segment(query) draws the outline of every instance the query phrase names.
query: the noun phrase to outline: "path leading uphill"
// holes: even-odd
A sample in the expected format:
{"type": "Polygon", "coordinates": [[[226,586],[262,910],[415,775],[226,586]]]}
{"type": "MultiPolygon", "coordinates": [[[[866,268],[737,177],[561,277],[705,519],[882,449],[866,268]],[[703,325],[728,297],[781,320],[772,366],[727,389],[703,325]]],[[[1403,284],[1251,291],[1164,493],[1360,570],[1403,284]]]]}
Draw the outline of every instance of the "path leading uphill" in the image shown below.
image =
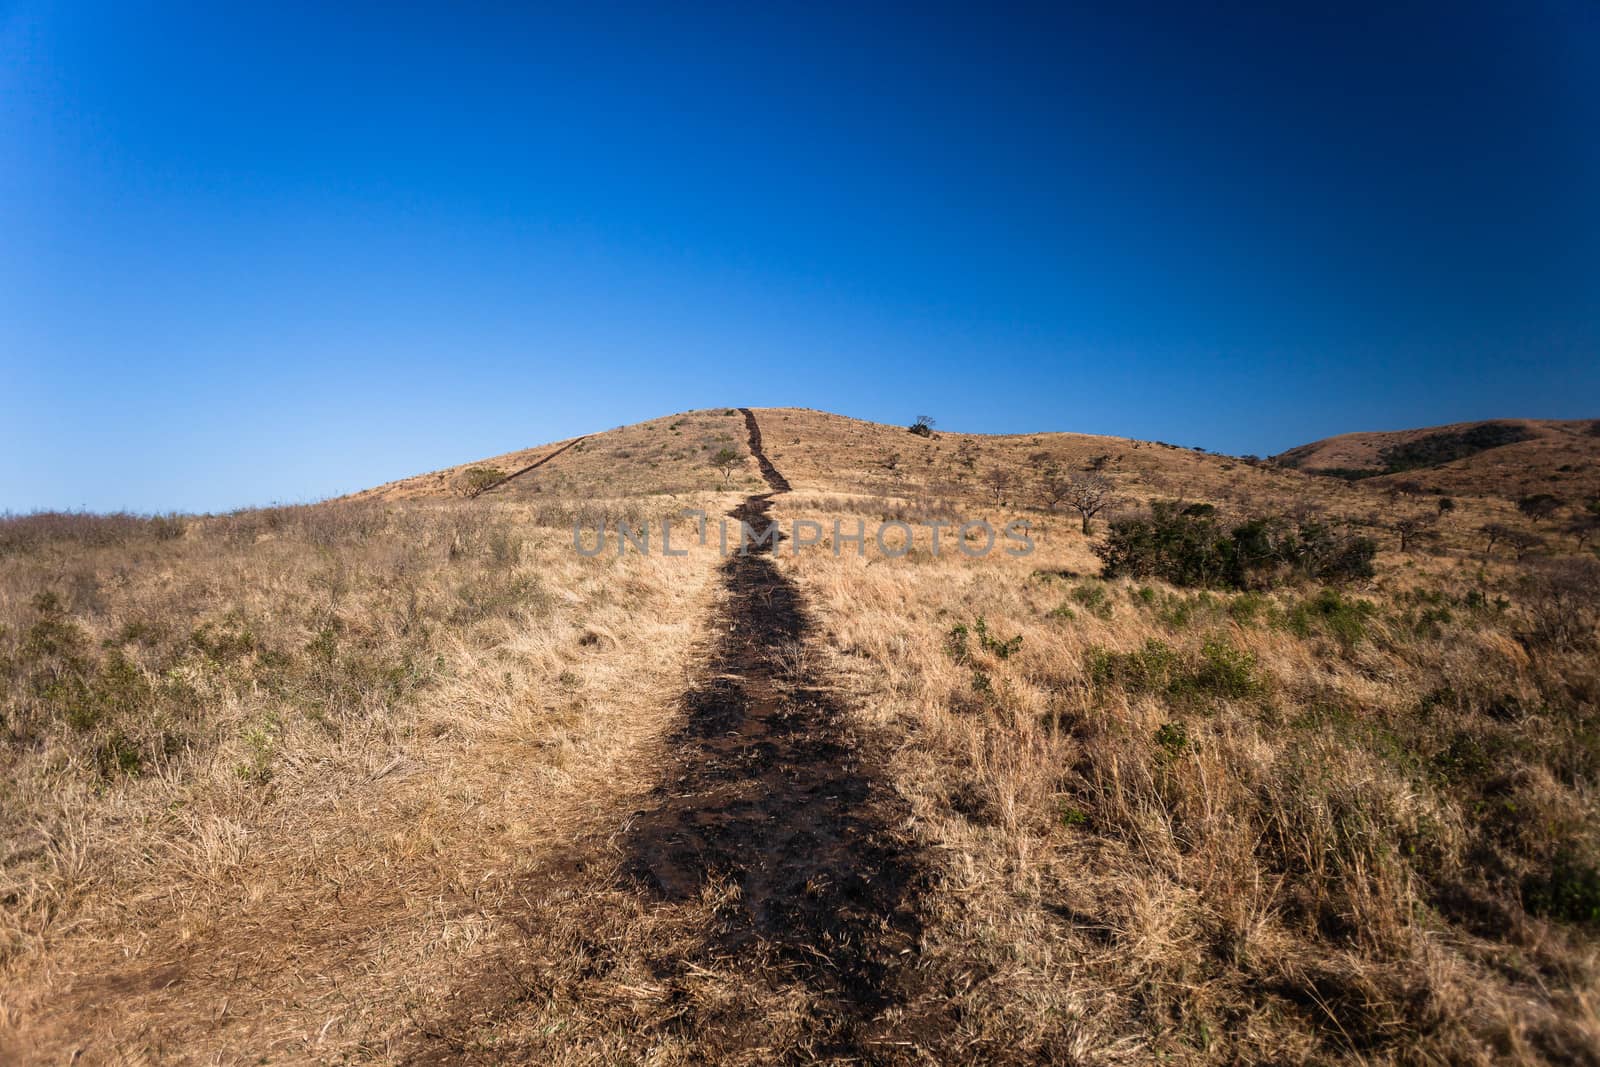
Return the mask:
{"type": "Polygon", "coordinates": [[[705,948],[713,954],[739,953],[759,943],[827,1001],[840,1026],[828,1044],[841,1053],[863,1037],[863,1026],[902,995],[894,968],[914,948],[916,868],[907,844],[894,828],[904,815],[848,724],[846,712],[807,666],[804,643],[811,626],[797,589],[774,565],[767,540],[772,497],[790,487],[766,456],[755,416],[744,408],[751,451],[772,491],[747,498],[731,515],[753,528],[756,544],[749,553],[732,557],[723,567],[727,616],[706,683],[685,696],[686,720],[674,738],[674,768],[628,833],[629,867],[647,885],[670,899],[695,897],[712,878],[738,886],[738,905],[705,948]]]}
{"type": "Polygon", "coordinates": [[[770,509],[789,484],[766,455],[755,414],[744,408],[750,447],[770,491],[749,496],[728,515],[751,526],[756,543],[721,564],[722,604],[709,649],[662,742],[660,777],[573,837],[573,847],[536,856],[507,919],[521,933],[449,995],[446,1014],[420,1021],[414,1047],[400,1058],[415,1064],[562,1062],[922,1062],[954,1027],[916,967],[925,876],[905,830],[908,812],[885,778],[878,746],[860,735],[806,652],[811,623],[799,590],[774,564],[770,509]]]}
{"type": "Polygon", "coordinates": [[[587,435],[571,440],[532,463],[508,474],[487,486],[479,492],[479,496],[495,491],[513,480],[541,467],[587,439],[587,435]]]}

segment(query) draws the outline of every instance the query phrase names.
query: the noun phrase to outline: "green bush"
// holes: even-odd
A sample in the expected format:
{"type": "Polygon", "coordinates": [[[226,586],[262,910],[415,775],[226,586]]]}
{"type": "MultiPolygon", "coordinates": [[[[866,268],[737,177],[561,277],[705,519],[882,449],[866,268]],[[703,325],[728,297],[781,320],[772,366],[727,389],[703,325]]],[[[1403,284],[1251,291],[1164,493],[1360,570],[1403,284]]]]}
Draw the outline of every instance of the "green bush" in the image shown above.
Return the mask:
{"type": "Polygon", "coordinates": [[[1150,639],[1139,649],[1124,653],[1091,648],[1086,657],[1085,669],[1092,683],[1099,687],[1116,684],[1132,693],[1159,693],[1176,700],[1200,697],[1243,698],[1257,695],[1266,688],[1258,674],[1255,655],[1219,640],[1205,642],[1198,655],[1186,655],[1157,639],[1150,639]]]}
{"type": "Polygon", "coordinates": [[[1308,637],[1320,629],[1334,637],[1346,648],[1353,648],[1368,636],[1368,623],[1377,611],[1375,606],[1371,601],[1346,597],[1338,589],[1324,588],[1313,596],[1303,599],[1290,610],[1287,617],[1288,628],[1300,637],[1308,637]]]}
{"type": "Polygon", "coordinates": [[[1372,576],[1376,543],[1370,538],[1342,534],[1323,523],[1306,520],[1295,524],[1281,517],[1254,518],[1224,530],[1211,505],[1154,502],[1148,517],[1120,519],[1112,523],[1107,539],[1094,547],[1104,564],[1103,576],[1157,577],[1179,586],[1244,589],[1269,587],[1285,574],[1328,581],[1344,581],[1372,576]]]}
{"type": "Polygon", "coordinates": [[[1555,861],[1550,871],[1526,879],[1523,888],[1524,903],[1529,912],[1577,923],[1600,924],[1600,871],[1593,865],[1564,852],[1555,861]]]}
{"type": "Polygon", "coordinates": [[[964,624],[958,624],[949,631],[947,638],[949,650],[958,663],[966,663],[972,658],[968,646],[968,637],[975,635],[981,649],[1004,661],[1020,650],[1023,638],[1020,634],[1007,639],[1000,639],[990,633],[984,618],[979,616],[971,630],[964,624]]]}

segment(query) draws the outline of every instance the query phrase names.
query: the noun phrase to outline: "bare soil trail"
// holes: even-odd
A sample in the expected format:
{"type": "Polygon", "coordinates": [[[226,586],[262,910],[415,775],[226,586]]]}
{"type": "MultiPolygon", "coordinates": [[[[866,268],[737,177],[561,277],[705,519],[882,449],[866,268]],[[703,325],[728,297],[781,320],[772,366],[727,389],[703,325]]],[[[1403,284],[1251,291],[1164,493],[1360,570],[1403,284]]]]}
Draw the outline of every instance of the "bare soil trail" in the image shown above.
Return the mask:
{"type": "Polygon", "coordinates": [[[485,488],[477,495],[481,496],[494,491],[504,486],[513,480],[543,466],[587,439],[586,435],[575,438],[532,463],[508,474],[485,488]]]}
{"type": "Polygon", "coordinates": [[[730,594],[725,635],[714,652],[710,681],[685,696],[686,720],[674,739],[675,765],[651,809],[639,814],[627,838],[630,871],[667,898],[693,898],[714,878],[736,884],[738,903],[706,950],[733,954],[758,941],[772,950],[828,1004],[840,1025],[835,1042],[847,1046],[860,1036],[861,1026],[905,993],[897,986],[896,965],[914,948],[918,927],[913,901],[919,880],[910,847],[895,828],[905,818],[896,797],[884,786],[863,741],[852,736],[845,710],[806,667],[803,640],[809,625],[798,591],[770,560],[770,497],[789,488],[762,450],[759,426],[749,409],[743,409],[750,433],[750,448],[773,492],[750,497],[731,514],[754,530],[754,546],[724,564],[724,583],[730,594]]]}
{"type": "Polygon", "coordinates": [[[725,604],[704,662],[663,742],[663,768],[654,786],[633,794],[609,824],[582,830],[571,854],[547,857],[520,894],[527,910],[514,921],[525,937],[451,994],[445,1014],[421,1025],[408,1060],[414,1063],[561,1062],[927,1062],[927,1049],[941,1045],[940,998],[917,966],[926,873],[907,830],[908,809],[882,773],[883,754],[872,738],[856,735],[847,710],[826,686],[804,650],[811,624],[797,587],[775,567],[770,499],[789,487],[762,449],[760,426],[745,408],[750,448],[771,491],[748,497],[729,514],[752,529],[757,542],[721,565],[725,604]]]}

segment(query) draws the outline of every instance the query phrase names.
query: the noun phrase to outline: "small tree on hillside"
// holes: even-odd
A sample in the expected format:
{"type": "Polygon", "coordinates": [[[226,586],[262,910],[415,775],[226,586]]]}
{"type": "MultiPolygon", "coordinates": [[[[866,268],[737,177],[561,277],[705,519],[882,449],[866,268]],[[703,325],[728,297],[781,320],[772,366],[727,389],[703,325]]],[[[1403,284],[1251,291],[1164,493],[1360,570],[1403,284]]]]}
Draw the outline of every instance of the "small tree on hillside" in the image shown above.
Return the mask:
{"type": "Polygon", "coordinates": [[[721,473],[724,487],[726,487],[732,474],[743,462],[743,457],[729,447],[724,447],[711,457],[709,464],[721,473]]]}
{"type": "Polygon", "coordinates": [[[1512,531],[1511,527],[1498,523],[1489,523],[1479,527],[1479,532],[1485,537],[1486,543],[1485,549],[1486,553],[1492,553],[1495,546],[1498,542],[1505,540],[1512,531]]]}
{"type": "Polygon", "coordinates": [[[1560,498],[1548,493],[1539,493],[1520,498],[1517,502],[1517,507],[1520,512],[1536,522],[1547,520],[1559,510],[1563,503],[1560,498]]]}
{"type": "Polygon", "coordinates": [[[915,418],[913,424],[908,428],[911,433],[927,438],[932,437],[935,421],[932,416],[919,414],[915,418]]]}
{"type": "Polygon", "coordinates": [[[1038,489],[1038,499],[1045,510],[1053,512],[1058,509],[1068,494],[1071,480],[1055,466],[1051,465],[1043,469],[1038,489]]]}
{"type": "Polygon", "coordinates": [[[1580,551],[1585,548],[1589,540],[1600,534],[1600,516],[1586,513],[1571,520],[1564,528],[1567,533],[1575,538],[1580,551]]]}
{"type": "Polygon", "coordinates": [[[993,467],[984,476],[984,483],[994,497],[996,504],[1003,504],[1008,490],[1012,483],[1012,476],[1010,472],[1000,467],[993,467]]]}
{"type": "Polygon", "coordinates": [[[1544,548],[1546,544],[1545,540],[1537,535],[1523,530],[1511,529],[1505,535],[1503,539],[1514,551],[1516,560],[1521,563],[1528,555],[1536,550],[1544,548]]]}
{"type": "Polygon", "coordinates": [[[1409,552],[1420,541],[1433,535],[1430,527],[1439,519],[1437,514],[1423,513],[1415,515],[1403,517],[1395,522],[1393,527],[1399,538],[1399,547],[1401,552],[1409,552]]]}
{"type": "Polygon", "coordinates": [[[1083,535],[1091,535],[1091,519],[1112,503],[1112,484],[1100,475],[1086,475],[1069,478],[1064,497],[1065,503],[1080,514],[1083,535]]]}
{"type": "Polygon", "coordinates": [[[1455,511],[1457,506],[1453,498],[1446,496],[1441,496],[1437,502],[1437,507],[1438,513],[1442,516],[1445,514],[1455,511]]]}

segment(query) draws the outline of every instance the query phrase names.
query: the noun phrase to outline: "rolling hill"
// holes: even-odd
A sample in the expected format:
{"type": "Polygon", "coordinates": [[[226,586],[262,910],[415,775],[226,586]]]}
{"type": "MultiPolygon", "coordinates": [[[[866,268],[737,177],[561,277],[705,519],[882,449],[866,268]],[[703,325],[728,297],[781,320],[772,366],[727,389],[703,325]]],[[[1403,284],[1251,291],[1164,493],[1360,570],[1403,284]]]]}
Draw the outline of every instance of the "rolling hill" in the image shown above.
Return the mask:
{"type": "Polygon", "coordinates": [[[44,515],[0,517],[0,1062],[694,1063],[1600,1063],[1600,817],[1600,568],[1569,514],[1534,521],[1501,494],[1572,485],[1594,471],[1589,425],[1508,421],[1321,441],[1275,465],[1119,436],[926,433],[800,408],[705,408],[448,467],[319,504],[187,517],[44,515]],[[670,521],[677,553],[611,538],[605,552],[583,552],[572,528],[670,521]],[[977,553],[962,520],[1029,521],[1036,551],[977,553]],[[686,508],[786,537],[741,555],[681,518],[686,508]],[[1113,502],[1087,526],[1045,492],[1057,476],[1104,488],[1113,502]],[[1449,507],[1396,486],[1426,475],[1456,494],[1449,507]],[[899,545],[847,530],[897,524],[899,545]],[[826,533],[801,552],[800,523],[826,533]]]}
{"type": "Polygon", "coordinates": [[[1398,431],[1346,433],[1293,448],[1273,458],[1281,466],[1310,473],[1366,481],[1381,487],[1410,481],[1429,491],[1453,494],[1494,495],[1511,498],[1542,491],[1566,497],[1600,491],[1600,420],[1501,419],[1398,431]]]}

